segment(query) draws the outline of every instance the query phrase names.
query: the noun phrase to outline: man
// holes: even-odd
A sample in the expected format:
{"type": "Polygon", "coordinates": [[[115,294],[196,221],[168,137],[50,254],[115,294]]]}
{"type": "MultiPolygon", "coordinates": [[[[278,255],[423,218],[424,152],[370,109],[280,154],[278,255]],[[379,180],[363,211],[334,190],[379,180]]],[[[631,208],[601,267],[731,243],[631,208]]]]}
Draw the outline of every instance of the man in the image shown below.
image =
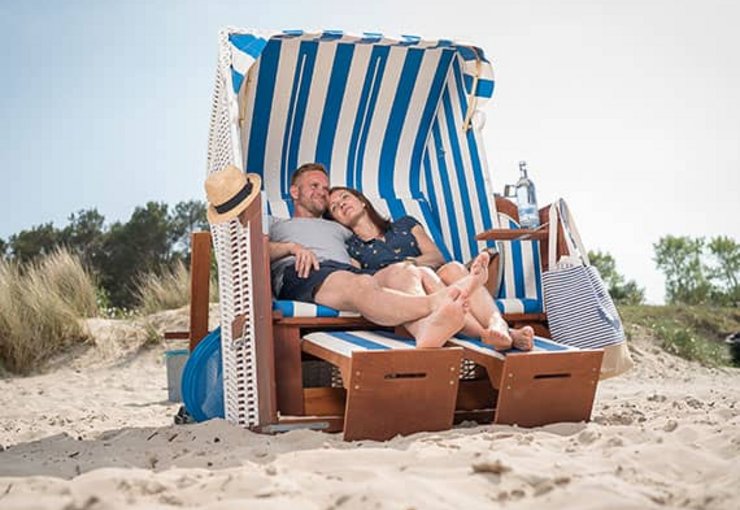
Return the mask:
{"type": "Polygon", "coordinates": [[[429,295],[414,295],[389,288],[382,284],[392,281],[395,289],[412,286],[419,277],[410,267],[402,265],[389,266],[375,274],[352,265],[344,243],[352,233],[340,224],[321,218],[328,206],[329,179],[323,165],[308,162],[297,169],[291,179],[290,193],[294,203],[294,218],[284,220],[271,218],[269,234],[274,290],[279,299],[313,302],[340,310],[357,312],[373,322],[385,326],[405,325],[414,336],[419,347],[439,347],[462,327],[467,296],[465,291],[454,287],[429,295]]]}

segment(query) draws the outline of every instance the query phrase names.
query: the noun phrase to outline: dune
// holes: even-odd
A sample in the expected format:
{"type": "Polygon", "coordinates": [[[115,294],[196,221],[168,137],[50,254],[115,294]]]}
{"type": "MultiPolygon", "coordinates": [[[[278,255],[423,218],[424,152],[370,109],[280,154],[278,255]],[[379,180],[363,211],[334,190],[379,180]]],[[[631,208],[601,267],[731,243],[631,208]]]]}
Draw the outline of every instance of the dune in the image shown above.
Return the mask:
{"type": "MultiPolygon", "coordinates": [[[[99,319],[88,324],[97,341],[84,352],[58,360],[46,373],[30,377],[8,377],[0,382],[0,508],[83,509],[200,507],[217,509],[340,508],[438,509],[455,508],[740,508],[740,369],[709,369],[672,356],[658,348],[648,331],[635,328],[630,345],[637,365],[629,374],[600,383],[591,423],[564,423],[535,428],[465,424],[443,433],[423,433],[382,442],[343,442],[339,436],[304,430],[273,436],[256,434],[221,420],[191,425],[174,425],[173,417],[179,405],[168,402],[163,345],[147,346],[143,324],[99,319]]],[[[160,315],[151,323],[162,329],[182,320],[181,314],[160,315]]]]}

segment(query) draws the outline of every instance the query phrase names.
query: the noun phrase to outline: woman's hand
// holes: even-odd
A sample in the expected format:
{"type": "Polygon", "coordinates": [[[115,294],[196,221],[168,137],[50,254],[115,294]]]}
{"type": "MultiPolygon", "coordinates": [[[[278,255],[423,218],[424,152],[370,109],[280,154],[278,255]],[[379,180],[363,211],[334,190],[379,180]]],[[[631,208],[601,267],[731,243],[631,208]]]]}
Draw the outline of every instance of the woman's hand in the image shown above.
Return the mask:
{"type": "Polygon", "coordinates": [[[414,237],[421,252],[420,256],[414,257],[416,265],[423,266],[435,269],[441,266],[445,261],[442,254],[434,242],[425,231],[421,225],[416,225],[412,228],[411,232],[414,237]]]}

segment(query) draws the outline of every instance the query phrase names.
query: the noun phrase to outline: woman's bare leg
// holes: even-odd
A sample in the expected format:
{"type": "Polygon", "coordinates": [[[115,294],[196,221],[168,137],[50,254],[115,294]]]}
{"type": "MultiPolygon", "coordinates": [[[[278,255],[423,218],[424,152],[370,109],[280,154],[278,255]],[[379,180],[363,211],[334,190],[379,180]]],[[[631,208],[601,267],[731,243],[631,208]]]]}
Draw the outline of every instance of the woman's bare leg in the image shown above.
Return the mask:
{"type": "Polygon", "coordinates": [[[514,328],[508,329],[512,338],[514,347],[520,350],[527,351],[532,349],[534,345],[534,329],[530,326],[525,326],[521,328],[514,328]]]}
{"type": "MultiPolygon", "coordinates": [[[[470,293],[469,299],[471,314],[481,326],[480,334],[476,335],[480,337],[483,342],[492,345],[497,350],[505,350],[511,348],[513,341],[508,326],[501,316],[491,296],[483,286],[470,293]]],[[[454,285],[468,277],[469,272],[462,264],[454,262],[447,264],[438,270],[438,275],[445,284],[454,285]]],[[[487,280],[487,264],[489,260],[487,253],[485,258],[478,257],[471,267],[471,271],[478,273],[480,278],[484,274],[487,280]]]]}

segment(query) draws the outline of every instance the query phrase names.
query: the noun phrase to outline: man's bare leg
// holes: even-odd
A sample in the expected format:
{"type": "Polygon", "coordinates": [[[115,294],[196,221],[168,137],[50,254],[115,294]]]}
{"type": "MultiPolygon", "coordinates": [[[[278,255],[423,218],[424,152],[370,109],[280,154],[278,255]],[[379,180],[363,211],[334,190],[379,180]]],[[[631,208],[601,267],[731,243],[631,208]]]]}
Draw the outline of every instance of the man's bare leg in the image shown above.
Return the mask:
{"type": "Polygon", "coordinates": [[[358,312],[369,320],[383,326],[394,326],[404,324],[428,316],[442,306],[459,298],[462,293],[459,289],[446,289],[430,295],[412,295],[392,289],[381,287],[370,275],[360,275],[345,271],[337,271],[328,276],[314,296],[317,303],[340,310],[358,312]]]}
{"type": "MultiPolygon", "coordinates": [[[[425,292],[429,294],[435,293],[442,289],[447,288],[447,286],[435,272],[429,268],[420,268],[421,276],[421,282],[425,292]]],[[[460,331],[464,334],[473,337],[482,337],[485,329],[469,310],[469,305],[464,317],[464,324],[460,331]]]]}
{"type": "MultiPolygon", "coordinates": [[[[467,295],[462,291],[449,289],[453,292],[446,291],[451,299],[440,304],[438,308],[426,317],[405,323],[404,327],[414,336],[418,348],[433,348],[440,347],[463,327],[464,319],[470,315],[466,313],[467,307],[467,295]]],[[[379,285],[415,295],[433,295],[438,292],[445,292],[447,288],[442,283],[435,289],[429,292],[423,285],[423,275],[426,269],[404,264],[393,264],[376,273],[373,277],[379,285]]]]}
{"type": "Polygon", "coordinates": [[[442,346],[463,327],[465,314],[464,298],[458,289],[451,288],[440,292],[448,292],[452,290],[458,296],[444,302],[429,315],[418,320],[409,322],[404,325],[414,337],[418,348],[437,348],[442,346]]]}

